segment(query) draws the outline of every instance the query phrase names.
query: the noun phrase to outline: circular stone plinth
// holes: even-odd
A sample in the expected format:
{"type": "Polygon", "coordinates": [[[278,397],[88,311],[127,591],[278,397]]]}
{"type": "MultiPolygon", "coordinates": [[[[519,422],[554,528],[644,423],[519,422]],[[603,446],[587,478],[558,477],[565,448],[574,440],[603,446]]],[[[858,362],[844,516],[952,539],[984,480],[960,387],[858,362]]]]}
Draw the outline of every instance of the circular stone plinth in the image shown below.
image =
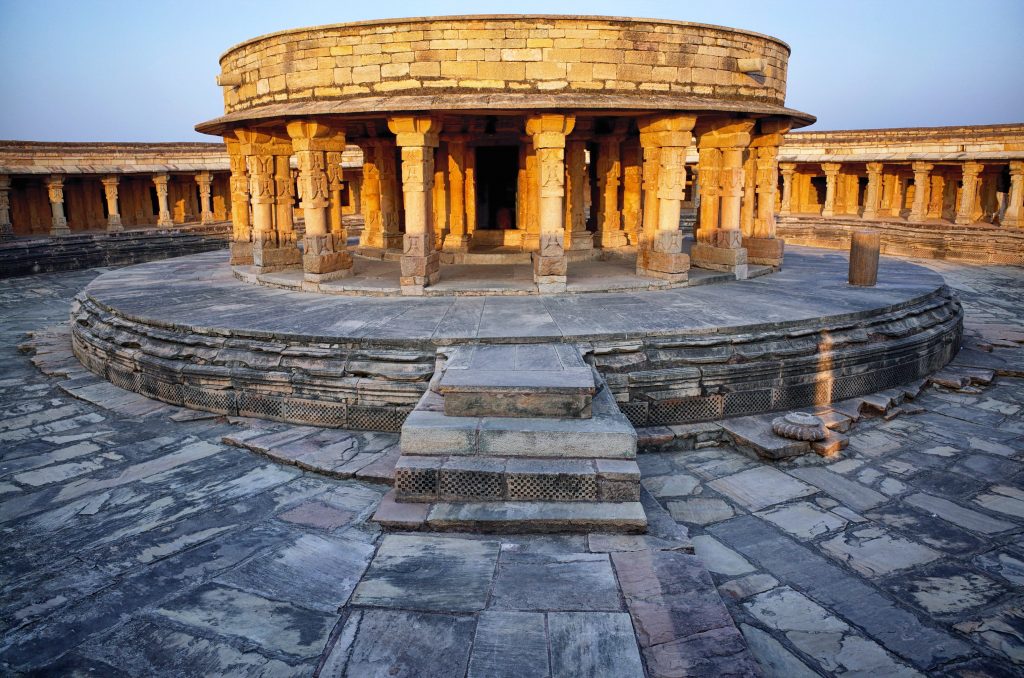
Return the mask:
{"type": "Polygon", "coordinates": [[[573,342],[589,353],[634,426],[676,424],[810,406],[870,393],[914,380],[943,366],[957,352],[962,326],[962,309],[939,275],[907,262],[883,258],[875,288],[855,288],[846,284],[846,255],[807,248],[792,248],[783,271],[754,279],[678,289],[546,296],[407,297],[335,296],[260,287],[236,280],[220,252],[132,266],[100,275],[84,290],[72,312],[74,351],[88,368],[120,386],[168,402],[204,410],[355,429],[396,430],[427,387],[439,348],[464,343],[508,343],[573,342]]]}

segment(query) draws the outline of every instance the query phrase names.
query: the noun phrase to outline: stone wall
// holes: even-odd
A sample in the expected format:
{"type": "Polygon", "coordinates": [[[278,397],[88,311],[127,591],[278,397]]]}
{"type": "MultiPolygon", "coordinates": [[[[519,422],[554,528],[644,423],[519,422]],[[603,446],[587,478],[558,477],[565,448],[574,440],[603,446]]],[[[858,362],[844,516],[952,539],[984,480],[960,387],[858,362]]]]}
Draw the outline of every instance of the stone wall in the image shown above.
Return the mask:
{"type": "Polygon", "coordinates": [[[267,104],[382,95],[470,92],[475,93],[672,93],[729,100],[783,105],[789,47],[775,38],[726,28],[681,22],[604,17],[512,16],[477,16],[387,20],[323,26],[281,32],[253,39],[231,48],[221,59],[225,112],[231,113],[267,104]],[[743,72],[756,66],[760,73],[743,72]]]}

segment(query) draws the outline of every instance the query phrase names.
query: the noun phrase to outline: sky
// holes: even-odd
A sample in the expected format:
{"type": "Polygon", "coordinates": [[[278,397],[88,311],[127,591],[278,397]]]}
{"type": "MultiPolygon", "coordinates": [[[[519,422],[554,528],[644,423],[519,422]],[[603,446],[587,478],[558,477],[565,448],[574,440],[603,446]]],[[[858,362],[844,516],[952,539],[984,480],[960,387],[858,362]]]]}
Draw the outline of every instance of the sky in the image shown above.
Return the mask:
{"type": "Polygon", "coordinates": [[[60,141],[214,141],[193,131],[194,124],[223,114],[221,92],[215,84],[219,56],[231,46],[252,37],[289,28],[378,18],[481,13],[535,13],[627,15],[712,23],[778,36],[791,46],[786,104],[818,116],[814,130],[1024,122],[1024,0],[698,0],[605,0],[423,1],[287,0],[0,0],[0,139],[60,141]]]}

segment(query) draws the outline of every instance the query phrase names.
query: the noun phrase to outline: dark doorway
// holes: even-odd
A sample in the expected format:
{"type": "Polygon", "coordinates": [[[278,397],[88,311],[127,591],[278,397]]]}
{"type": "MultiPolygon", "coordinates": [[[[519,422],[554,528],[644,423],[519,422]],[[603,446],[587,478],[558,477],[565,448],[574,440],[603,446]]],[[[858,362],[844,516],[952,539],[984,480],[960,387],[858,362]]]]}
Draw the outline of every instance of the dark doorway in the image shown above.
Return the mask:
{"type": "Polygon", "coordinates": [[[476,154],[475,176],[477,203],[477,229],[491,229],[516,228],[516,200],[518,180],[518,170],[519,148],[514,146],[477,147],[476,154]]]}

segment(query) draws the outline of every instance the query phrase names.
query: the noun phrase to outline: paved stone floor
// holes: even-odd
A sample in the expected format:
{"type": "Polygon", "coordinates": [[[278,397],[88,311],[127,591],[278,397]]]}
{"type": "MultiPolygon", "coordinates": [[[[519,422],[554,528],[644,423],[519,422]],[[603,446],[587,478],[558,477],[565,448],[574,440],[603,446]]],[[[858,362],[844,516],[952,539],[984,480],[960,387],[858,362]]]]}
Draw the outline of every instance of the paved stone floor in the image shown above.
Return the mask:
{"type": "MultiPolygon", "coordinates": [[[[27,333],[65,320],[72,295],[101,271],[94,270],[0,281],[0,647],[0,674],[158,675],[543,676],[717,675],[756,675],[755,658],[766,676],[860,675],[1019,676],[1024,656],[1024,380],[1002,376],[986,389],[927,390],[914,401],[924,413],[861,421],[850,433],[850,447],[836,459],[761,464],[728,447],[640,455],[654,528],[650,537],[381,534],[367,519],[387,487],[368,474],[329,479],[222,442],[249,422],[186,413],[130,394],[106,409],[68,394],[69,380],[44,376],[17,347],[27,333]],[[686,529],[700,559],[687,555],[686,529]]],[[[1008,356],[1024,338],[1024,270],[928,263],[963,293],[969,343],[1008,356]]],[[[349,444],[368,466],[391,451],[395,436],[353,433],[349,444]]],[[[310,428],[281,426],[279,440],[286,440],[310,428]]]]}

